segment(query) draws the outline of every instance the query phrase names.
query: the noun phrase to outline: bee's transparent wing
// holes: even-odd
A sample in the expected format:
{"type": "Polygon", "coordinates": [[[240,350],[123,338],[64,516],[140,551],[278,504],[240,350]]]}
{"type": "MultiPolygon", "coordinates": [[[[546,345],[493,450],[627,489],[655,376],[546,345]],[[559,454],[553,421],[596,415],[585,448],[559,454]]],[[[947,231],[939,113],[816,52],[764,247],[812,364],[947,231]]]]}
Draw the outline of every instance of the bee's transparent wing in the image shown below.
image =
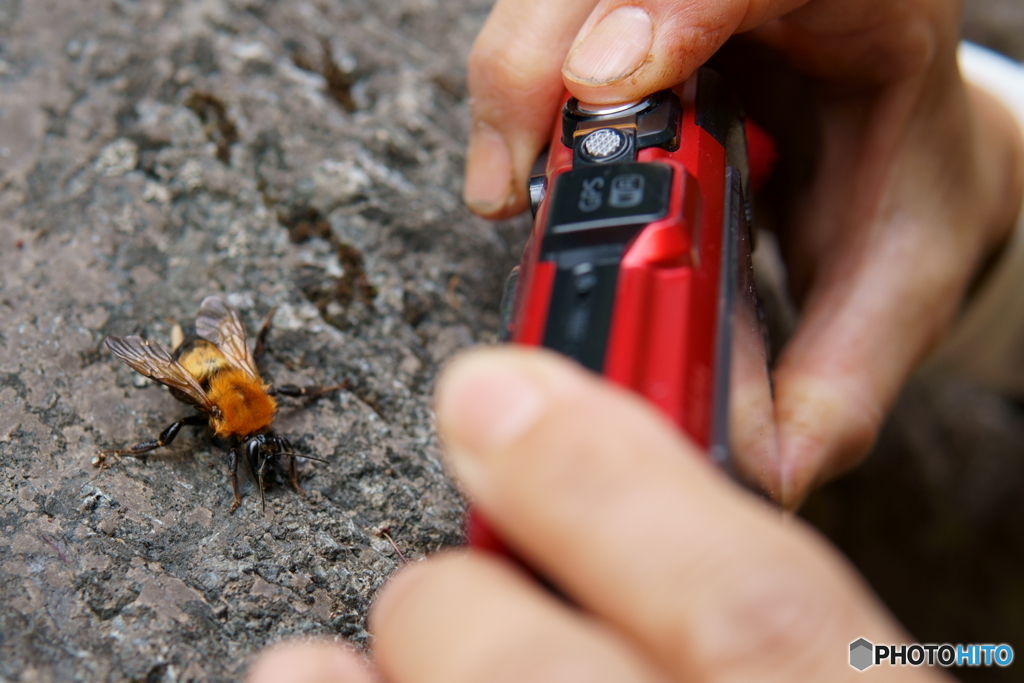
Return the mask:
{"type": "Polygon", "coordinates": [[[253,378],[262,381],[251,352],[248,346],[245,329],[238,312],[226,304],[219,296],[210,296],[203,299],[196,321],[196,332],[199,337],[215,344],[231,365],[240,368],[253,378]]]}
{"type": "Polygon", "coordinates": [[[123,337],[108,337],[105,341],[106,345],[115,356],[137,372],[170,388],[176,397],[195,406],[201,411],[207,413],[215,412],[216,408],[199,383],[187,370],[171,357],[160,344],[134,336],[123,337]]]}

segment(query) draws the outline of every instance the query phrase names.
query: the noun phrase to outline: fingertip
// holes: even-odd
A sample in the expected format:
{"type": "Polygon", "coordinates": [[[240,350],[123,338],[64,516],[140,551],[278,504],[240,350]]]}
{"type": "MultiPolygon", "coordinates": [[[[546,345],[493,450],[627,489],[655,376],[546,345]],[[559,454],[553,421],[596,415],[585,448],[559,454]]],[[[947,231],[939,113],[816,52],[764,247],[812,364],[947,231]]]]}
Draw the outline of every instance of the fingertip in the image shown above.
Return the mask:
{"type": "Polygon", "coordinates": [[[277,644],[261,653],[252,666],[246,679],[247,683],[372,683],[376,680],[355,650],[348,646],[325,641],[291,641],[277,644]]]}
{"type": "Polygon", "coordinates": [[[817,477],[817,461],[820,460],[821,444],[816,440],[800,434],[783,434],[779,441],[784,454],[780,464],[778,498],[777,502],[785,509],[792,512],[799,509],[808,495],[817,477]]]}
{"type": "Polygon", "coordinates": [[[435,405],[439,432],[446,443],[446,458],[466,491],[475,497],[487,495],[487,462],[521,438],[545,415],[555,399],[554,394],[572,390],[579,380],[578,373],[568,362],[543,351],[495,347],[468,352],[455,359],[443,372],[437,387],[435,405]]]}
{"type": "Polygon", "coordinates": [[[383,676],[391,680],[443,680],[436,676],[441,668],[461,667],[461,659],[445,653],[457,633],[466,627],[464,616],[467,596],[476,592],[481,561],[490,562],[490,558],[463,550],[447,550],[432,556],[428,559],[405,566],[388,580],[372,604],[368,618],[368,627],[374,638],[375,661],[383,676]],[[421,670],[424,665],[433,676],[428,678],[409,676],[409,670],[421,670]]]}
{"type": "Polygon", "coordinates": [[[449,444],[481,454],[515,437],[540,416],[545,402],[543,391],[529,372],[525,372],[517,357],[492,350],[470,354],[452,363],[438,386],[437,411],[449,444]]]}
{"type": "Polygon", "coordinates": [[[484,121],[475,121],[472,126],[467,154],[466,172],[463,193],[464,201],[474,213],[486,218],[500,218],[506,215],[516,199],[514,184],[514,172],[511,152],[505,138],[493,127],[484,121]]]}
{"type": "Polygon", "coordinates": [[[388,628],[388,625],[394,622],[397,615],[401,613],[402,606],[408,597],[414,593],[416,585],[420,583],[429,567],[426,562],[414,562],[403,567],[388,579],[375,598],[370,608],[367,620],[369,631],[375,635],[388,628]]]}
{"type": "Polygon", "coordinates": [[[636,100],[657,91],[675,86],[683,82],[729,38],[744,19],[749,3],[733,0],[714,2],[677,2],[673,0],[651,0],[642,4],[630,0],[604,0],[580,30],[561,69],[564,86],[581,101],[596,104],[614,104],[636,100]]]}
{"type": "Polygon", "coordinates": [[[864,378],[800,372],[790,369],[776,375],[776,406],[779,434],[780,489],[779,503],[790,511],[799,508],[814,487],[821,485],[847,471],[867,455],[880,428],[884,411],[878,398],[874,397],[864,378]]]}

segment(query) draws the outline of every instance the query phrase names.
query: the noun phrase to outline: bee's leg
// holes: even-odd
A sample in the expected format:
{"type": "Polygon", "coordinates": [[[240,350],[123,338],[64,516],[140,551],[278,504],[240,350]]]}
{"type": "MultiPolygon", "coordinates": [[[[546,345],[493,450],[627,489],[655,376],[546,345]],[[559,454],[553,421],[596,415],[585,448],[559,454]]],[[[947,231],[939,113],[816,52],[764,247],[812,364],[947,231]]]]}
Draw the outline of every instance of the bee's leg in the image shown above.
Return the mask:
{"type": "Polygon", "coordinates": [[[260,493],[262,509],[265,514],[265,493],[264,468],[262,462],[257,474],[258,486],[260,493]]]}
{"type": "Polygon", "coordinates": [[[156,439],[140,442],[126,449],[111,449],[101,450],[93,460],[92,464],[97,467],[107,467],[106,457],[127,455],[135,457],[141,456],[158,448],[170,445],[174,440],[183,426],[196,426],[205,425],[209,418],[204,415],[193,415],[177,421],[168,426],[156,439]]]}
{"type": "MultiPolygon", "coordinates": [[[[289,457],[289,475],[290,483],[295,492],[305,498],[306,492],[301,487],[298,481],[296,461],[296,456],[292,453],[289,457]]],[[[291,450],[290,444],[288,449],[291,450]]]]}
{"type": "Polygon", "coordinates": [[[272,320],[276,310],[276,305],[269,312],[258,331],[256,337],[254,353],[254,360],[258,363],[266,352],[267,346],[266,342],[272,325],[272,320]]]}
{"type": "Polygon", "coordinates": [[[345,389],[349,386],[347,381],[339,384],[328,387],[324,387],[313,385],[305,387],[300,387],[293,385],[282,385],[272,389],[272,393],[290,397],[303,397],[313,399],[318,398],[324,394],[338,390],[345,389]]]}
{"type": "Polygon", "coordinates": [[[239,455],[237,447],[231,447],[229,454],[229,473],[234,495],[234,500],[229,512],[232,513],[240,506],[242,497],[238,480],[237,473],[239,455]]]}
{"type": "Polygon", "coordinates": [[[254,439],[246,442],[243,447],[246,463],[260,493],[263,512],[265,512],[265,489],[264,472],[265,460],[262,455],[258,444],[254,439]]]}

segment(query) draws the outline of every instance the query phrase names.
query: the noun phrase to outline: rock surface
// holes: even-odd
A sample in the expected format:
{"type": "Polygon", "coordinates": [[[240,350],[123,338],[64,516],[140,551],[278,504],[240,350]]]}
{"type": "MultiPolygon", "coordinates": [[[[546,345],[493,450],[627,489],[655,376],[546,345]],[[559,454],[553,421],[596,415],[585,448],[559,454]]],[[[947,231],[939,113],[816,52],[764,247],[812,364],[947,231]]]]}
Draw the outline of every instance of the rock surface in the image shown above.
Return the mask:
{"type": "Polygon", "coordinates": [[[253,654],[270,641],[297,634],[340,636],[365,645],[364,617],[371,596],[403,561],[460,541],[463,502],[442,470],[431,422],[430,391],[439,364],[468,343],[493,340],[502,278],[520,250],[525,222],[495,226],[470,218],[459,199],[467,109],[463,63],[489,7],[484,2],[391,1],[282,3],[238,0],[36,2],[0,0],[0,538],[0,680],[238,680],[253,654]],[[203,429],[186,428],[170,448],[99,471],[89,464],[98,449],[122,447],[154,436],[190,410],[113,358],[101,343],[106,335],[141,334],[169,346],[174,321],[189,330],[203,296],[224,293],[253,331],[272,306],[277,307],[265,373],[276,384],[347,383],[350,388],[312,402],[285,399],[276,426],[305,453],[328,462],[303,462],[304,500],[281,484],[268,491],[265,515],[255,486],[245,479],[243,506],[232,515],[225,446],[203,429]]]}
{"type": "MultiPolygon", "coordinates": [[[[490,5],[489,0],[79,0],[0,0],[0,539],[0,681],[224,681],[240,679],[252,656],[266,644],[294,634],[341,637],[366,646],[365,611],[377,588],[403,561],[460,541],[463,502],[442,469],[428,401],[438,367],[460,347],[493,340],[502,276],[517,258],[527,226],[523,220],[493,226],[470,217],[459,202],[466,122],[465,57],[490,5]],[[276,305],[266,376],[279,384],[346,383],[350,388],[314,402],[286,401],[276,426],[305,453],[328,462],[303,462],[304,500],[281,484],[268,491],[265,513],[250,481],[242,507],[231,515],[226,449],[203,429],[185,429],[171,448],[100,471],[90,465],[96,451],[151,438],[189,410],[112,358],[101,343],[106,335],[140,334],[168,345],[175,322],[189,330],[203,296],[224,293],[252,329],[276,305]]],[[[956,501],[974,525],[1002,530],[1020,481],[1019,450],[1024,426],[1011,404],[990,395],[947,389],[908,395],[880,447],[880,463],[812,500],[809,515],[849,549],[879,586],[894,568],[916,567],[875,551],[889,548],[859,511],[896,466],[914,483],[933,470],[930,510],[945,509],[942,496],[963,480],[948,466],[950,433],[1001,454],[956,501]],[[957,412],[954,398],[973,395],[979,411],[957,412]]],[[[1012,27],[1022,14],[1014,0],[975,1],[967,5],[975,36],[1013,51],[1024,47],[1012,27]]],[[[917,555],[928,573],[929,539],[959,542],[964,536],[926,534],[935,519],[925,515],[917,555]]],[[[913,502],[894,492],[896,513],[913,502]]],[[[962,523],[946,516],[942,530],[962,523]]]]}

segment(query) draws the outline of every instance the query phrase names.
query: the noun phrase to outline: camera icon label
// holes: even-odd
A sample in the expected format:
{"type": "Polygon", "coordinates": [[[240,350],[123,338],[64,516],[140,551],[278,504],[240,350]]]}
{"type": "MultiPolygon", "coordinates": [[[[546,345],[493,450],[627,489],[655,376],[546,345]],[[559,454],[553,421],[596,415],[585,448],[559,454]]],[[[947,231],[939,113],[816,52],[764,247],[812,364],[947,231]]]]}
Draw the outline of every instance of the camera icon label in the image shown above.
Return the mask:
{"type": "Polygon", "coordinates": [[[603,177],[598,177],[583,181],[578,204],[580,211],[587,212],[591,212],[595,211],[601,207],[603,202],[603,196],[602,191],[606,182],[603,177]]]}
{"type": "Polygon", "coordinates": [[[611,207],[618,208],[630,208],[640,205],[644,198],[645,181],[643,176],[637,173],[631,173],[618,176],[612,180],[608,202],[611,207]]]}

